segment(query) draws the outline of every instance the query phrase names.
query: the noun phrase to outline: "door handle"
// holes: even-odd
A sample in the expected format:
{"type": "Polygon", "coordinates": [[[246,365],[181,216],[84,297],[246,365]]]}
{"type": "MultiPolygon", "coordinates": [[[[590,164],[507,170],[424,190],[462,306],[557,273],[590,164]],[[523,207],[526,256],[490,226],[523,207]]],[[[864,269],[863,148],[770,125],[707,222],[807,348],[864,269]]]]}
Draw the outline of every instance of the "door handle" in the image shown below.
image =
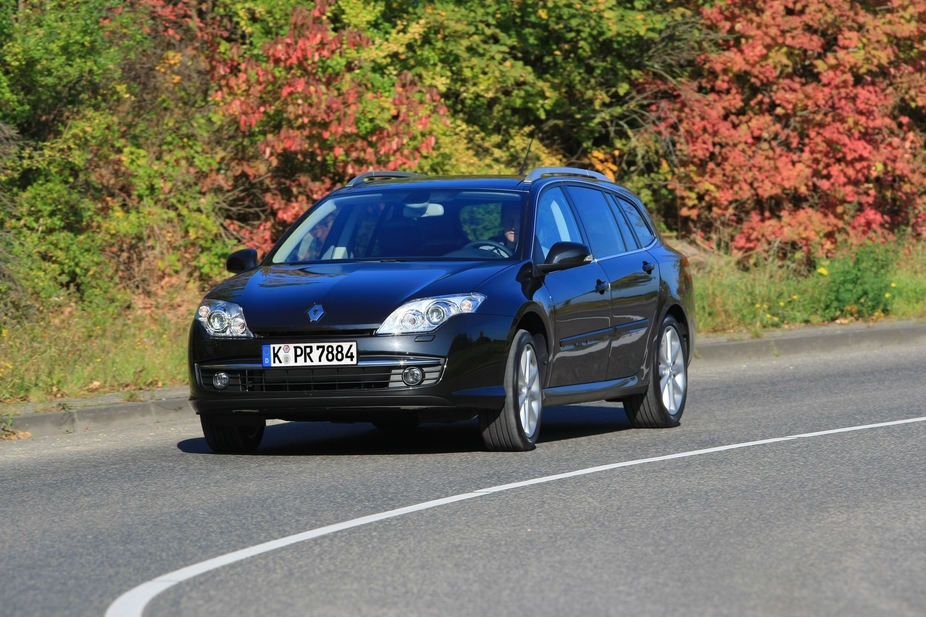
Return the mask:
{"type": "Polygon", "coordinates": [[[603,295],[609,287],[609,283],[598,279],[596,282],[596,286],[595,291],[603,295]]]}
{"type": "Polygon", "coordinates": [[[643,261],[643,265],[642,267],[644,271],[648,274],[651,274],[655,268],[655,264],[645,261],[643,261]]]}

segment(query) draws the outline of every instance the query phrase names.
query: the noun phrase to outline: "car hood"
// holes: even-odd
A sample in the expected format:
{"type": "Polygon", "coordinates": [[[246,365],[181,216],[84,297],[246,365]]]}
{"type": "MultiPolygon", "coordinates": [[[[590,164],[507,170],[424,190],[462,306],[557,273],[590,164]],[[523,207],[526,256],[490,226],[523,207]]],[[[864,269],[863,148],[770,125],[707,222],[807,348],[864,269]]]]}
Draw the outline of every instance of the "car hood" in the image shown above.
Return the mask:
{"type": "Polygon", "coordinates": [[[393,311],[406,301],[418,298],[476,291],[481,282],[513,265],[507,261],[501,264],[492,262],[432,262],[428,263],[374,262],[261,266],[255,270],[232,277],[215,288],[207,297],[240,304],[251,331],[310,331],[369,330],[378,328],[393,311]],[[310,322],[306,312],[319,302],[324,307],[324,315],[314,323],[310,322]]]}

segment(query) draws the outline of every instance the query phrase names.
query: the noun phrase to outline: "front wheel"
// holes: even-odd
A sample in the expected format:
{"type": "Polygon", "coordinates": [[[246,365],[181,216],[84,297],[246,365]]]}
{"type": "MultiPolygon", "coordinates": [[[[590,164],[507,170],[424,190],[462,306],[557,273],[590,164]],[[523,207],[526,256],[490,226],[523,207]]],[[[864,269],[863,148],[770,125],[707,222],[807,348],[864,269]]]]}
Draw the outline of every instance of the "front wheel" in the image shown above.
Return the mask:
{"type": "Polygon", "coordinates": [[[662,323],[656,345],[650,384],[645,394],[639,394],[623,399],[623,405],[627,416],[632,425],[639,428],[666,428],[678,426],[686,403],[688,386],[687,375],[687,351],[683,334],[683,327],[673,316],[667,316],[662,323]]]}
{"type": "Polygon", "coordinates": [[[265,421],[261,417],[259,422],[255,422],[242,425],[229,422],[220,417],[215,417],[201,414],[200,418],[204,436],[208,445],[217,454],[244,454],[253,452],[259,445],[265,432],[265,421]]]}
{"type": "Polygon", "coordinates": [[[526,331],[520,330],[515,336],[510,348],[507,360],[504,385],[506,396],[502,409],[485,411],[479,414],[480,428],[486,448],[492,451],[526,451],[534,448],[539,434],[542,409],[542,378],[546,351],[545,346],[526,331]]]}

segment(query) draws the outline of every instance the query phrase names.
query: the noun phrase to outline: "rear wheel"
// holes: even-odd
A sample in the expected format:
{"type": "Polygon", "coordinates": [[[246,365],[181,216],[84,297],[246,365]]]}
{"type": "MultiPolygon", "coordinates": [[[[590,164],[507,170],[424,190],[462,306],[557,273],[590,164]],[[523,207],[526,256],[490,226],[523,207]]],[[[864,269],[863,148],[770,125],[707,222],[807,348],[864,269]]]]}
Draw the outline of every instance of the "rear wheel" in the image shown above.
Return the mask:
{"type": "Polygon", "coordinates": [[[504,386],[506,395],[502,409],[483,411],[479,414],[480,428],[486,448],[493,451],[526,451],[534,448],[539,434],[542,409],[542,381],[546,351],[542,337],[535,338],[522,329],[515,336],[510,348],[507,360],[504,386]]]}
{"type": "Polygon", "coordinates": [[[216,453],[223,454],[243,454],[253,452],[260,445],[265,429],[265,421],[261,417],[259,422],[255,421],[247,424],[233,423],[226,419],[207,415],[200,415],[201,423],[205,439],[210,448],[216,453]]]}
{"type": "Polygon", "coordinates": [[[687,375],[687,351],[682,327],[673,316],[667,316],[661,326],[656,346],[649,388],[646,393],[624,398],[622,402],[627,416],[633,426],[640,428],[665,428],[678,426],[686,403],[688,386],[687,375]]]}

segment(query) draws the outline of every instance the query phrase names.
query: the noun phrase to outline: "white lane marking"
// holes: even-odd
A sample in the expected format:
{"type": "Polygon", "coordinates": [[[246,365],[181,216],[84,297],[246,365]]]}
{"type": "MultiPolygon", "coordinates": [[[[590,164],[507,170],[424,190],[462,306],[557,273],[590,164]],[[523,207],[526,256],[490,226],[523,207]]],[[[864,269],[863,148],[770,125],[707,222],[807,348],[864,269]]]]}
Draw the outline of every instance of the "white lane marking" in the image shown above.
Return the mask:
{"type": "Polygon", "coordinates": [[[337,532],[404,515],[475,498],[520,488],[621,468],[788,441],[926,421],[926,416],[909,419],[807,433],[728,445],[668,455],[609,464],[491,487],[362,517],[300,533],[243,549],[179,569],[142,584],[126,592],[114,601],[105,613],[105,617],[141,617],[145,608],[154,597],[173,586],[202,574],[245,559],[298,543],[337,532]]]}

